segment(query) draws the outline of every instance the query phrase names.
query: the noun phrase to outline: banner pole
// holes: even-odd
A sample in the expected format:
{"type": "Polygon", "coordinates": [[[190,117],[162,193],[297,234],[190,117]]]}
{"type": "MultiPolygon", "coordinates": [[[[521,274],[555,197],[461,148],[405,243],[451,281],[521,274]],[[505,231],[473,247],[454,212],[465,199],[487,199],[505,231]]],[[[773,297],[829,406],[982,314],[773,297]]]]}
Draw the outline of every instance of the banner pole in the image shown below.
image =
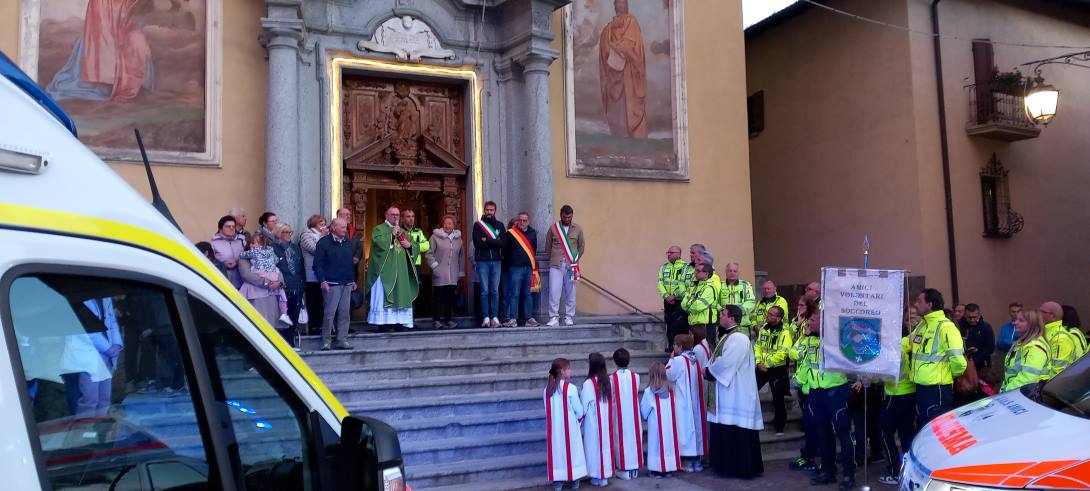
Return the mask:
{"type": "MultiPolygon", "coordinates": [[[[863,432],[864,435],[862,464],[864,468],[864,479],[861,487],[861,491],[870,491],[869,480],[869,458],[870,450],[869,445],[873,444],[869,441],[868,428],[869,428],[868,393],[870,383],[868,378],[863,384],[864,410],[864,416],[863,421],[864,425],[863,432]]],[[[869,238],[865,233],[863,244],[863,269],[866,270],[869,264],[869,238]]]]}

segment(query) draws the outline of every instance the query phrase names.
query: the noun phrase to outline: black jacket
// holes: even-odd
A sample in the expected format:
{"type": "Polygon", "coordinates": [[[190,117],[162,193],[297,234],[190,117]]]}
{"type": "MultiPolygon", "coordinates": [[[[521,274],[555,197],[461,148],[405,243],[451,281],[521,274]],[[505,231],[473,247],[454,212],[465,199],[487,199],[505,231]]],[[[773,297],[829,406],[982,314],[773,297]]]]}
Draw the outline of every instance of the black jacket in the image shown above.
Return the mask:
{"type": "Polygon", "coordinates": [[[966,356],[973,360],[977,369],[987,368],[991,366],[991,356],[995,349],[995,335],[991,325],[982,318],[976,326],[971,326],[964,320],[960,320],[960,326],[965,342],[966,356]],[[975,352],[971,354],[967,351],[971,348],[976,348],[975,352]]]}
{"type": "Polygon", "coordinates": [[[299,245],[295,243],[286,243],[278,241],[273,244],[274,251],[278,259],[277,265],[284,279],[284,288],[289,291],[300,291],[304,290],[305,274],[303,263],[303,254],[299,245]],[[289,259],[289,249],[291,258],[289,259]]]}
{"type": "Polygon", "coordinates": [[[502,259],[503,240],[505,229],[504,224],[494,217],[490,218],[482,217],[481,220],[489,224],[497,233],[497,239],[490,239],[476,222],[473,224],[472,239],[475,250],[474,257],[476,261],[498,261],[502,259]]]}
{"type": "MultiPolygon", "coordinates": [[[[529,258],[512,233],[508,232],[501,237],[503,244],[503,268],[518,267],[530,267],[532,266],[529,258]]],[[[528,227],[524,234],[528,241],[531,251],[536,251],[537,243],[537,232],[532,227],[528,227]]]]}

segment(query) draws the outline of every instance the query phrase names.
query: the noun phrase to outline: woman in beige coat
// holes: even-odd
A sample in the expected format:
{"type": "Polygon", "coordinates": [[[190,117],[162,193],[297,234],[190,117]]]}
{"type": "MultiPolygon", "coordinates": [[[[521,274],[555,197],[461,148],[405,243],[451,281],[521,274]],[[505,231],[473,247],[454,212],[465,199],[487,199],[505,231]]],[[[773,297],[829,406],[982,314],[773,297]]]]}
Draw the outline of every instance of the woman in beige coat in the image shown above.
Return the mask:
{"type": "Polygon", "coordinates": [[[435,229],[430,239],[430,249],[424,254],[432,273],[433,297],[433,319],[435,329],[456,327],[457,323],[452,320],[452,313],[456,295],[456,286],[464,274],[463,242],[460,231],[455,229],[455,218],[449,214],[442,218],[442,228],[435,229]]]}

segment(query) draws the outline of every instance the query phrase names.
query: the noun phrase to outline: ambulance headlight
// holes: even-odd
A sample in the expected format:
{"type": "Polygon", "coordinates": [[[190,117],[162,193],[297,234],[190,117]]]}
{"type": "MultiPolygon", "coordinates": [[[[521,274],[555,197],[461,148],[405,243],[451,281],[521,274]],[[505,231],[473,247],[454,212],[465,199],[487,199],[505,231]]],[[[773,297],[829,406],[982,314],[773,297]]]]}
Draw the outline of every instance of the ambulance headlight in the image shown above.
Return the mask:
{"type": "Polygon", "coordinates": [[[931,480],[925,489],[925,491],[984,491],[999,490],[1003,488],[984,487],[958,483],[954,483],[937,480],[931,480]]]}
{"type": "Polygon", "coordinates": [[[0,170],[31,174],[36,174],[40,173],[41,169],[45,164],[45,160],[42,156],[1,148],[0,149],[0,170]]]}

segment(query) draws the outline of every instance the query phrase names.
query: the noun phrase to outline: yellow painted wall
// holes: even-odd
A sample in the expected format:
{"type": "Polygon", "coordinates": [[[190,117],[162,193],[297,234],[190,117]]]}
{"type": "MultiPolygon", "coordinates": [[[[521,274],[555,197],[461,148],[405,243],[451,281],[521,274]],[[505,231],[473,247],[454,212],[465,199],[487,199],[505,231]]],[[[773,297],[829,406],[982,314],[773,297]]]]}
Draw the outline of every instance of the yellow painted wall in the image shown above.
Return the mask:
{"type": "MultiPolygon", "coordinates": [[[[907,34],[847,19],[814,8],[746,42],[748,94],[764,90],[765,130],[749,140],[753,187],[755,250],[757,267],[779,284],[800,284],[818,279],[821,266],[862,266],[862,240],[868,235],[871,247],[871,268],[905,268],[918,275],[927,265],[920,250],[921,234],[913,120],[904,110],[912,108],[912,75],[908,62],[907,34]]],[[[895,24],[905,24],[906,9],[889,2],[855,0],[837,3],[836,7],[895,24]]]]}
{"type": "MultiPolygon", "coordinates": [[[[663,309],[654,284],[657,270],[665,260],[665,250],[674,243],[685,248],[693,242],[702,242],[715,254],[718,271],[730,259],[741,263],[743,277],[752,280],[753,258],[745,100],[745,65],[739,0],[710,2],[694,1],[685,2],[685,38],[691,180],[687,183],[612,180],[566,177],[566,167],[563,63],[559,61],[552,66],[550,95],[553,124],[553,152],[556,206],[569,202],[575,209],[575,221],[584,227],[588,251],[581,265],[588,277],[641,308],[650,311],[663,309]]],[[[619,313],[627,310],[585,284],[578,289],[578,311],[590,313],[619,313]]],[[[562,39],[562,17],[554,17],[558,38],[562,39]]]]}
{"type": "MultiPolygon", "coordinates": [[[[260,0],[229,0],[223,2],[223,65],[222,69],[223,143],[221,168],[203,168],[191,166],[158,165],[153,168],[161,194],[185,233],[192,241],[207,240],[216,230],[216,222],[230,207],[241,206],[248,210],[250,219],[247,229],[255,229],[257,216],[261,213],[264,201],[264,144],[267,67],[264,50],[257,41],[261,30],[259,20],[264,14],[264,2],[260,0]]],[[[20,23],[19,14],[21,0],[0,0],[0,49],[14,60],[18,60],[20,23]]],[[[149,188],[143,166],[131,163],[111,163],[111,167],[136,189],[150,198],[149,188]]]]}

